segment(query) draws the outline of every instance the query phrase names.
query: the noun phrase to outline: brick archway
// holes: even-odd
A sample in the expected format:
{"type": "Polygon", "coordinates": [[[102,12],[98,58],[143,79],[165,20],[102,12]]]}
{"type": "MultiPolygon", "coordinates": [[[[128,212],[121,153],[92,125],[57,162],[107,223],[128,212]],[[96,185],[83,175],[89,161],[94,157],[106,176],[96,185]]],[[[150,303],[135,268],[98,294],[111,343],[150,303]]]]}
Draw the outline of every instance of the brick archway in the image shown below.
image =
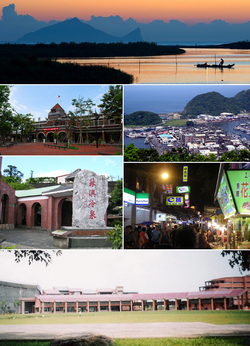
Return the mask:
{"type": "Polygon", "coordinates": [[[46,138],[44,133],[43,132],[39,132],[37,135],[37,140],[38,142],[42,142],[44,138],[45,139],[46,138]]]}
{"type": "Polygon", "coordinates": [[[1,200],[1,210],[0,223],[3,224],[8,224],[8,215],[9,209],[8,211],[9,207],[9,196],[7,194],[3,194],[1,200]]]}
{"type": "Polygon", "coordinates": [[[36,202],[32,205],[31,212],[31,226],[40,227],[41,227],[42,221],[42,207],[40,203],[36,202]]]}
{"type": "Polygon", "coordinates": [[[25,203],[23,203],[19,205],[18,210],[18,224],[26,226],[27,224],[27,207],[25,203]]]}
{"type": "Polygon", "coordinates": [[[53,142],[54,137],[54,133],[50,131],[50,133],[49,131],[46,135],[46,141],[53,142]]]}
{"type": "Polygon", "coordinates": [[[58,224],[58,228],[61,228],[61,226],[71,226],[72,224],[72,201],[68,198],[64,198],[59,202],[58,207],[58,221],[57,219],[58,224]]]}

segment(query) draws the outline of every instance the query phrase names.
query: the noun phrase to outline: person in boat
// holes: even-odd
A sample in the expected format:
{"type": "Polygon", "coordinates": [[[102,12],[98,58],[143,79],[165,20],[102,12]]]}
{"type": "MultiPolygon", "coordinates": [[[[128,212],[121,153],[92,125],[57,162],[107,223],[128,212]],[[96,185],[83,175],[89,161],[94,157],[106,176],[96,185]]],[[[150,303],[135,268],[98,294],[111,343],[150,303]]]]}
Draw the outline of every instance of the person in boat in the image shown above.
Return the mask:
{"type": "Polygon", "coordinates": [[[221,57],[221,60],[219,64],[219,66],[223,66],[224,62],[224,61],[221,57]]]}

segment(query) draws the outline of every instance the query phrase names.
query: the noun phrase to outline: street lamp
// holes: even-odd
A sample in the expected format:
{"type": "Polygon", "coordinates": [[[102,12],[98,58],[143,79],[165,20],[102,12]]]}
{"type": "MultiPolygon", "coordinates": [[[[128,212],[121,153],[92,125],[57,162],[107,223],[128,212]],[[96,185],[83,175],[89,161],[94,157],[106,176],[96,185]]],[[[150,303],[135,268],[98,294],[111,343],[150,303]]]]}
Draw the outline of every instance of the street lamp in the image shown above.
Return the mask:
{"type": "Polygon", "coordinates": [[[100,115],[95,112],[94,114],[95,118],[96,128],[96,148],[98,148],[98,135],[97,130],[98,120],[100,115]]]}

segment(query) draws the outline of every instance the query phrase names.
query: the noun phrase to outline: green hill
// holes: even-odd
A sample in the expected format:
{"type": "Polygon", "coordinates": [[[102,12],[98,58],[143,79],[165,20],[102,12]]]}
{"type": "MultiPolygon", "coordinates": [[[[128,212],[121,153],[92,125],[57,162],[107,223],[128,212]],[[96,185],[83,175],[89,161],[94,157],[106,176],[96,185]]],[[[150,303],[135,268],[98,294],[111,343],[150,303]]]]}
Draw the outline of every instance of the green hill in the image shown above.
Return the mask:
{"type": "Polygon", "coordinates": [[[211,115],[216,116],[223,112],[227,112],[236,114],[243,110],[250,112],[250,90],[245,90],[230,98],[225,97],[217,92],[210,92],[203,94],[198,95],[188,102],[184,109],[182,113],[184,115],[191,115],[196,116],[200,114],[207,114],[211,115]]]}
{"type": "Polygon", "coordinates": [[[157,124],[162,123],[162,121],[158,114],[152,112],[144,111],[137,111],[135,112],[124,116],[124,124],[125,126],[134,125],[141,125],[145,126],[157,124]]]}

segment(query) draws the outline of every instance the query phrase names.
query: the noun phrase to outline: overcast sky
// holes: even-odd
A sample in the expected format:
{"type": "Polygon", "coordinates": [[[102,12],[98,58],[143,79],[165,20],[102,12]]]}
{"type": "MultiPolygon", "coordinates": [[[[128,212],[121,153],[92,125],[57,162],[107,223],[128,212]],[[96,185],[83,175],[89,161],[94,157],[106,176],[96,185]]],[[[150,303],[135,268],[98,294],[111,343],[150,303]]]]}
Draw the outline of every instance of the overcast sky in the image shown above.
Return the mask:
{"type": "Polygon", "coordinates": [[[29,156],[25,157],[21,156],[4,156],[2,160],[2,174],[4,174],[4,169],[8,169],[8,165],[16,166],[24,175],[24,179],[31,177],[31,169],[33,172],[33,177],[54,177],[71,173],[78,168],[82,169],[87,169],[93,171],[97,174],[107,174],[113,177],[113,180],[121,179],[123,175],[123,171],[122,156],[116,156],[103,157],[95,156],[65,156],[61,157],[57,156],[29,156]]]}
{"type": "Polygon", "coordinates": [[[221,251],[214,250],[178,251],[158,251],[102,250],[63,250],[62,256],[56,257],[54,253],[52,263],[47,268],[44,263],[38,262],[28,265],[27,259],[23,259],[21,263],[16,263],[13,252],[8,252],[4,249],[0,253],[0,280],[22,283],[38,284],[43,288],[51,288],[57,286],[77,287],[85,289],[108,288],[114,288],[118,285],[123,285],[125,291],[137,291],[141,293],[198,291],[200,286],[204,285],[205,281],[221,277],[234,276],[240,276],[239,268],[231,269],[228,263],[228,258],[221,256],[221,251]]]}

